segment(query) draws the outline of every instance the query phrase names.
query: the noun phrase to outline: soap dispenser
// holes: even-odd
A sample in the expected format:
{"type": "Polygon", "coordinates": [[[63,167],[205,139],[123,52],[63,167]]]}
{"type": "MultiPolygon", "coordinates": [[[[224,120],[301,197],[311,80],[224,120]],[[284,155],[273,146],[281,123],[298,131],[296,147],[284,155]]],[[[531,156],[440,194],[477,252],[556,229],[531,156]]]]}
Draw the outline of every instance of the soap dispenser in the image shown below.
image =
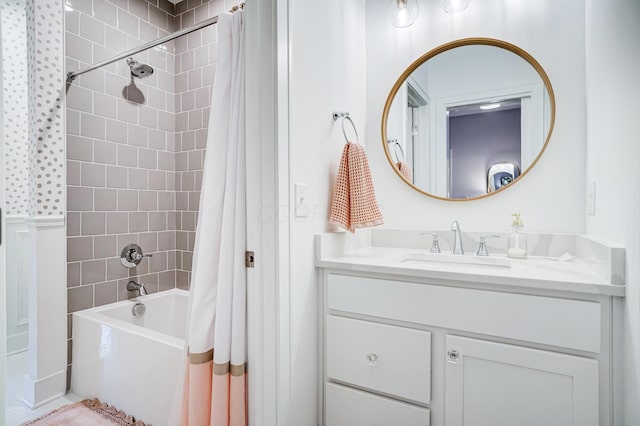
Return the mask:
{"type": "Polygon", "coordinates": [[[515,217],[512,224],[512,232],[509,236],[508,241],[508,248],[507,253],[508,257],[513,258],[527,258],[527,240],[526,236],[522,231],[522,227],[524,226],[520,217],[520,213],[515,213],[511,215],[515,217]]]}

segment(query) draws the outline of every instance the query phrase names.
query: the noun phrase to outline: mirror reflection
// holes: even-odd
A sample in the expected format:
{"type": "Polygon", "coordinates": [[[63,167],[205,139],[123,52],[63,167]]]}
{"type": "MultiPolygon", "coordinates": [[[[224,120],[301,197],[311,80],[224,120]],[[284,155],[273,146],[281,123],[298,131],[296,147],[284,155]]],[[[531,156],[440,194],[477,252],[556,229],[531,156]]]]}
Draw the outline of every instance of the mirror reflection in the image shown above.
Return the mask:
{"type": "Polygon", "coordinates": [[[527,171],[535,163],[545,147],[553,125],[554,109],[553,93],[545,73],[533,58],[517,47],[496,40],[478,39],[478,43],[465,40],[436,49],[434,54],[427,54],[407,69],[395,85],[388,99],[383,120],[383,135],[388,158],[400,176],[421,192],[440,198],[460,200],[483,197],[509,186],[527,171]]]}

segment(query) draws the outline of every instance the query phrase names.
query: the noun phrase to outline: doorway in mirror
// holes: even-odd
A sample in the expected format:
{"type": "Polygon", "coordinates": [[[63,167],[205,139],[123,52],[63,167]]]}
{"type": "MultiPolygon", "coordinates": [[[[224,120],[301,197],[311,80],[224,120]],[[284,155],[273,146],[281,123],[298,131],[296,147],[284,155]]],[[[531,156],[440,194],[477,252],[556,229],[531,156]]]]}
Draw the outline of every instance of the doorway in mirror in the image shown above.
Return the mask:
{"type": "Polygon", "coordinates": [[[522,108],[520,98],[496,103],[469,105],[449,108],[447,112],[447,130],[449,177],[449,197],[459,199],[478,197],[508,184],[518,177],[521,163],[522,108]],[[497,185],[489,185],[488,178],[489,171],[495,164],[509,163],[514,165],[518,172],[509,173],[501,169],[502,174],[497,185]]]}

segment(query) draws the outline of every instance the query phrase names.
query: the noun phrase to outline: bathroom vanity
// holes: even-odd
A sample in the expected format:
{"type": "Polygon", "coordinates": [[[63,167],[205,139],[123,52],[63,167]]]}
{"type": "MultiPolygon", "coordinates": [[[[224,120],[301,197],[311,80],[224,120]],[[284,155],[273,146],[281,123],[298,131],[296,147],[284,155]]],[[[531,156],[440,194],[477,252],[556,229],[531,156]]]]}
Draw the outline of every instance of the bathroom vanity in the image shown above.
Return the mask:
{"type": "Polygon", "coordinates": [[[446,240],[441,254],[429,254],[429,243],[418,232],[376,229],[351,235],[342,233],[316,235],[316,260],[322,288],[321,309],[321,424],[329,426],[358,425],[446,426],[479,425],[505,426],[546,425],[602,426],[611,425],[612,339],[612,299],[624,296],[624,249],[607,246],[579,235],[529,235],[532,255],[523,260],[506,259],[504,238],[491,243],[490,257],[475,257],[477,234],[464,234],[466,255],[451,255],[446,240]],[[567,260],[566,251],[576,258],[567,260]]]}

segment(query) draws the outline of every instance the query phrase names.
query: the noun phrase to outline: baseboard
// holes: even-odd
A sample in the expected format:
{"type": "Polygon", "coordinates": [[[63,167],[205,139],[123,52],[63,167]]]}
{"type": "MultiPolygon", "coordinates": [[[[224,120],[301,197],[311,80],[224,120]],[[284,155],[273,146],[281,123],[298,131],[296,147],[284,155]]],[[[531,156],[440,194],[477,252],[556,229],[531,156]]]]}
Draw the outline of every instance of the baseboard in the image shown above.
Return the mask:
{"type": "Polygon", "coordinates": [[[31,409],[37,408],[65,395],[66,391],[66,369],[52,375],[34,381],[26,377],[24,382],[22,402],[31,409]]]}

